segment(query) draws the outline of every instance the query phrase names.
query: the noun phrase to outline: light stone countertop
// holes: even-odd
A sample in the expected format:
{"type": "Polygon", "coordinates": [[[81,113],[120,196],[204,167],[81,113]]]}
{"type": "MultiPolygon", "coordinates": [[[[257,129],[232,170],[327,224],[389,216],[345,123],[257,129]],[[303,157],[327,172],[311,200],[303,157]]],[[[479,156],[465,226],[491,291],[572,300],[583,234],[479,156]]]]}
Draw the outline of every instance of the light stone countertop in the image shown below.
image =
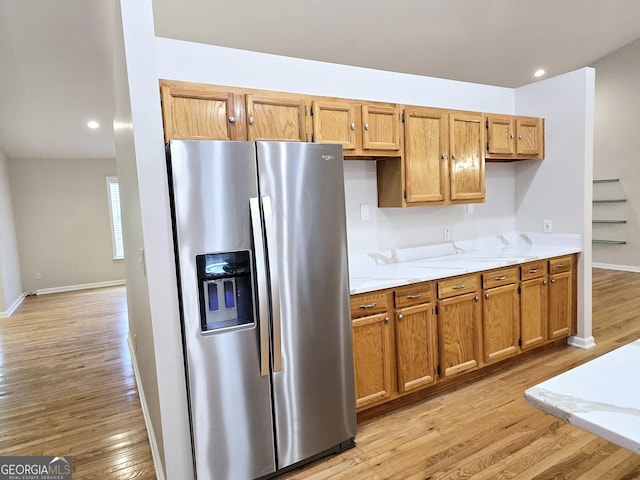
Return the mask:
{"type": "Polygon", "coordinates": [[[640,339],[628,344],[537,385],[524,392],[525,401],[530,405],[640,455],[640,369],[640,339]]]}
{"type": "Polygon", "coordinates": [[[575,253],[581,252],[582,235],[561,234],[521,233],[510,232],[496,236],[461,242],[452,242],[401,249],[349,255],[350,294],[355,294],[396,287],[418,282],[445,278],[575,253]]]}

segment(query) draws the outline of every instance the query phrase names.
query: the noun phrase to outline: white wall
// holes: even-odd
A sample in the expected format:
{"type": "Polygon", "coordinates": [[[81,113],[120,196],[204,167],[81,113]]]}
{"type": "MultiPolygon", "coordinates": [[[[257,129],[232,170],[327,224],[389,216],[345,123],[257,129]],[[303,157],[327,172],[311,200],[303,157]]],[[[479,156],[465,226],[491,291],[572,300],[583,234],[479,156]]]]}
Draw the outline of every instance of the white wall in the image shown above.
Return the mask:
{"type": "Polygon", "coordinates": [[[15,309],[23,297],[23,293],[16,236],[8,169],[8,158],[0,148],[0,317],[7,316],[15,309]]]}
{"type": "MultiPolygon", "coordinates": [[[[129,85],[125,55],[122,22],[119,2],[116,3],[114,46],[114,125],[116,160],[120,186],[124,240],[126,254],[125,259],[129,329],[129,340],[141,399],[158,477],[163,479],[165,462],[163,444],[163,433],[158,386],[159,382],[156,367],[156,352],[154,342],[154,327],[151,317],[151,310],[144,258],[144,239],[136,158],[136,146],[134,141],[131,99],[129,95],[129,85]]],[[[162,158],[157,165],[162,168],[162,158]]]]}
{"type": "Polygon", "coordinates": [[[9,171],[16,231],[19,246],[22,283],[25,290],[34,290],[67,287],[125,280],[124,262],[113,260],[113,251],[106,177],[117,175],[115,159],[9,159],[9,171]],[[42,278],[36,281],[35,272],[41,273],[42,278]]]}
{"type": "MultiPolygon", "coordinates": [[[[154,37],[151,0],[121,0],[132,119],[142,228],[147,261],[147,283],[157,372],[158,390],[162,429],[161,448],[164,452],[167,478],[192,478],[192,469],[188,440],[189,432],[180,336],[170,218],[158,89],[158,78],[284,91],[503,113],[514,113],[516,109],[516,93],[510,89],[413,76],[241,51],[154,37]]],[[[375,209],[375,170],[373,162],[345,161],[348,218],[350,249],[356,250],[412,244],[440,240],[442,222],[454,225],[454,238],[461,239],[513,229],[516,225],[517,198],[515,194],[517,165],[487,165],[487,204],[475,206],[473,214],[466,213],[464,206],[399,209],[375,209]],[[368,203],[372,209],[372,221],[359,225],[359,203],[368,203]],[[408,229],[411,235],[396,235],[396,228],[408,229]]],[[[567,136],[565,142],[572,143],[575,139],[567,136]]],[[[576,213],[582,215],[582,205],[576,213]]]]}
{"type": "Polygon", "coordinates": [[[638,126],[640,122],[640,90],[638,86],[640,75],[640,39],[595,62],[596,73],[595,105],[596,116],[595,123],[594,178],[620,178],[620,184],[602,184],[594,186],[594,197],[623,196],[627,198],[627,204],[594,205],[594,217],[602,219],[627,219],[627,225],[594,225],[594,238],[617,240],[625,240],[627,245],[593,245],[593,260],[599,265],[635,271],[640,271],[640,182],[640,156],[638,152],[638,126]]]}
{"type": "Polygon", "coordinates": [[[594,69],[585,68],[570,73],[535,83],[516,90],[516,110],[518,114],[545,117],[545,159],[541,161],[523,162],[516,165],[516,230],[521,231],[542,232],[544,219],[552,219],[553,233],[577,233],[582,235],[582,251],[579,262],[578,297],[578,334],[569,343],[586,348],[594,345],[591,329],[591,193],[593,154],[594,104],[594,69]]]}

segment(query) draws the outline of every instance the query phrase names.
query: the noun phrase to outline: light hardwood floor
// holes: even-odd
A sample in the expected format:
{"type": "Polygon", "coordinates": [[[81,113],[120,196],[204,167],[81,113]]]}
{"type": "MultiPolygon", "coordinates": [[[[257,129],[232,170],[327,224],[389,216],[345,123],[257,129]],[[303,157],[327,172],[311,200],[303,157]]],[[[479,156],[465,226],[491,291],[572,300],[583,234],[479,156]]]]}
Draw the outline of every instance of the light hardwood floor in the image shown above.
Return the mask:
{"type": "Polygon", "coordinates": [[[28,297],[11,317],[0,319],[0,455],[36,456],[41,455],[72,455],[74,480],[95,479],[152,479],[156,478],[127,343],[127,311],[124,286],[111,288],[28,297]]]}
{"type": "MultiPolygon", "coordinates": [[[[594,333],[598,347],[586,351],[568,347],[555,348],[458,389],[358,424],[357,447],[281,477],[288,480],[348,479],[353,480],[392,479],[546,479],[621,480],[640,479],[640,457],[530,407],[524,403],[522,393],[528,387],[640,337],[640,274],[594,270],[594,333]]],[[[74,479],[151,479],[155,477],[126,340],[127,331],[125,295],[122,287],[27,298],[12,317],[0,321],[0,455],[73,455],[74,479]]],[[[630,376],[639,366],[630,366],[630,376]]]]}

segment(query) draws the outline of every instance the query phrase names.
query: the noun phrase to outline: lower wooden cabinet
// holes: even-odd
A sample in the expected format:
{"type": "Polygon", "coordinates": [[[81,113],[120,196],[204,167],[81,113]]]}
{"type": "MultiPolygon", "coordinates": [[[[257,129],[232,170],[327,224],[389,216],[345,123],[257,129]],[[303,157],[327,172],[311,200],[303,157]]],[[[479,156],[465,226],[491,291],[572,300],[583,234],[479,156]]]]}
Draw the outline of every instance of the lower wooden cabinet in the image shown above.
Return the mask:
{"type": "Polygon", "coordinates": [[[422,388],[436,381],[436,326],[433,299],[433,288],[431,283],[422,283],[414,286],[404,287],[395,290],[394,294],[396,310],[395,320],[397,376],[398,382],[398,392],[402,394],[422,388]]]}
{"type": "Polygon", "coordinates": [[[527,350],[544,344],[548,338],[548,295],[547,260],[525,264],[520,267],[521,282],[520,287],[520,326],[521,350],[527,350]]]}
{"type": "Polygon", "coordinates": [[[389,398],[393,390],[392,375],[393,361],[392,350],[392,333],[388,313],[382,313],[354,319],[352,323],[353,329],[353,337],[356,392],[356,407],[360,408],[380,401],[389,398]]]}
{"type": "Polygon", "coordinates": [[[519,272],[517,268],[512,268],[494,271],[483,275],[483,314],[482,314],[484,358],[485,364],[493,363],[515,355],[520,352],[520,317],[518,287],[519,277],[519,272]]]}
{"type": "Polygon", "coordinates": [[[445,378],[475,369],[482,363],[480,322],[482,313],[478,289],[479,289],[477,275],[470,275],[462,277],[456,277],[438,282],[438,296],[437,309],[439,376],[445,378]]]}
{"type": "Polygon", "coordinates": [[[568,256],[549,260],[549,281],[548,302],[549,300],[548,334],[550,340],[570,335],[573,329],[574,317],[573,301],[574,297],[573,286],[573,257],[568,256]]]}
{"type": "Polygon", "coordinates": [[[465,374],[574,333],[576,316],[575,254],[485,272],[454,277],[437,281],[418,283],[397,288],[352,296],[351,301],[357,406],[360,411],[465,374]]]}

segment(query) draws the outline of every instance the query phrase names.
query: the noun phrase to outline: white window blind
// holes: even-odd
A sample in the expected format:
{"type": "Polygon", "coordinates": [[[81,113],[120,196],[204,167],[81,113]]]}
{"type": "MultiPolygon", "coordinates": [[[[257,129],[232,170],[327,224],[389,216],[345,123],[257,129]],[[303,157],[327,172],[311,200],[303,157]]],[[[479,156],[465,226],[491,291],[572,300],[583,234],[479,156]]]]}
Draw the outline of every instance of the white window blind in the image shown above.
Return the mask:
{"type": "Polygon", "coordinates": [[[115,260],[124,258],[124,247],[122,231],[121,219],[120,196],[118,178],[116,177],[106,177],[110,211],[111,227],[112,236],[113,254],[114,261],[115,260]]]}

